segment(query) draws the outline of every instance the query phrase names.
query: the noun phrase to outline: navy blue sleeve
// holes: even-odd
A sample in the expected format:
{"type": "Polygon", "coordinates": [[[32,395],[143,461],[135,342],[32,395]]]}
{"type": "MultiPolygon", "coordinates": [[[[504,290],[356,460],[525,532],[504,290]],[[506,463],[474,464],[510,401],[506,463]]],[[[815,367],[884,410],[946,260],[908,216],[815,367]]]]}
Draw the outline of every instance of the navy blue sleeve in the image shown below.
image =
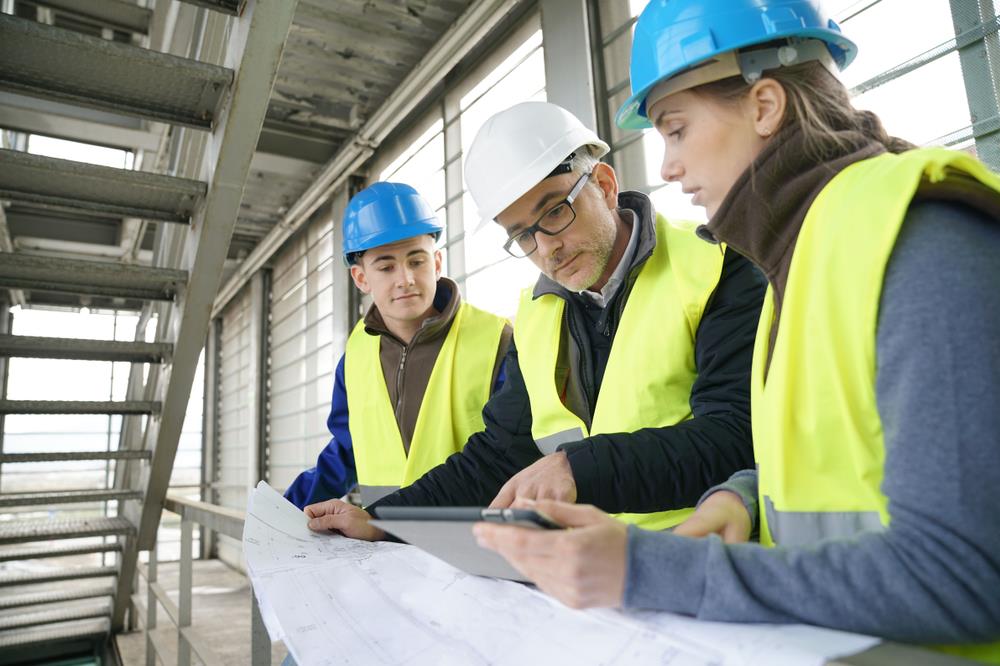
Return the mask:
{"type": "Polygon", "coordinates": [[[344,378],[344,357],[342,356],[336,369],[334,385],[327,425],[332,437],[318,457],[316,466],[301,473],[285,492],[285,497],[300,509],[310,504],[343,496],[356,483],[357,477],[352,441],[349,429],[349,417],[347,395],[344,378]]]}

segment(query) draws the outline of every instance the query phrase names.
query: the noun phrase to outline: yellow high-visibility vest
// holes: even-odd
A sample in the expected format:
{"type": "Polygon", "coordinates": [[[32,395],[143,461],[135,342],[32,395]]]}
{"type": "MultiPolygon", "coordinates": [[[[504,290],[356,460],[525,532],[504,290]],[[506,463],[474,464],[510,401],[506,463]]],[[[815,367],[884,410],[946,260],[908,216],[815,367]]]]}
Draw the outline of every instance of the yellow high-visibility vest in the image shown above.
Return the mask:
{"type": "MultiPolygon", "coordinates": [[[[690,394],[697,372],[694,359],[695,337],[704,309],[721,276],[723,248],[704,242],[691,232],[673,227],[660,215],[656,220],[657,241],[653,253],[640,270],[626,304],[616,332],[590,427],[563,404],[556,382],[556,365],[564,333],[563,318],[565,300],[550,293],[533,300],[530,287],[522,292],[514,333],[519,361],[531,404],[533,437],[542,454],[553,453],[559,445],[602,433],[632,432],[643,428],[672,426],[691,417],[690,394]]],[[[662,529],[681,523],[694,509],[684,509],[641,514],[618,514],[618,519],[649,529],[662,529]]]]}
{"type": "Polygon", "coordinates": [[[412,483],[453,453],[461,451],[469,437],[484,428],[481,412],[489,397],[500,339],[507,320],[462,302],[435,361],[420,407],[408,455],[404,447],[379,358],[380,336],[365,333],[363,322],[358,323],[347,342],[345,356],[345,383],[348,393],[349,423],[362,501],[367,505],[396,490],[412,483]]]}
{"type": "MultiPolygon", "coordinates": [[[[847,167],[822,190],[807,213],[794,250],[770,367],[765,367],[774,313],[772,290],[768,288],[757,332],[751,380],[752,429],[759,476],[760,536],[764,545],[809,545],[826,538],[850,537],[860,532],[884,530],[890,522],[887,499],[881,492],[885,455],[883,429],[876,402],[876,337],[878,312],[885,271],[914,194],[923,178],[940,183],[949,169],[959,171],[1000,192],[1000,179],[968,154],[936,148],[876,156],[847,167]]],[[[984,645],[944,647],[948,651],[1000,664],[1000,643],[984,645]]]]}

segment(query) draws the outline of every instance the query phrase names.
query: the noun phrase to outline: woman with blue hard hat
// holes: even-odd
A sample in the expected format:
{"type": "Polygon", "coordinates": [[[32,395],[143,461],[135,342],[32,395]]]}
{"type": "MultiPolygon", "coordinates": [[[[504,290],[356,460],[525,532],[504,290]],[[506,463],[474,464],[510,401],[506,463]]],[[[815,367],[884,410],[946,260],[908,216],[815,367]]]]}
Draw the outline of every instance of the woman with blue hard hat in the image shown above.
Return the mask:
{"type": "Polygon", "coordinates": [[[562,533],[518,533],[496,526],[477,526],[481,542],[499,551],[544,589],[571,605],[661,609],[723,621],[809,623],[921,644],[1000,664],[1000,298],[1000,178],[966,152],[916,147],[887,135],[876,115],[854,109],[836,71],[849,65],[857,50],[815,0],[653,0],[636,23],[631,68],[632,96],[616,116],[622,128],[654,127],[665,143],[661,177],[680,184],[708,212],[709,221],[696,232],[708,242],[723,242],[754,261],[768,277],[769,288],[756,339],[751,391],[756,470],[747,470],[706,493],[694,515],[670,534],[623,528],[593,508],[540,502],[535,506],[575,530],[562,533]]]}
{"type": "Polygon", "coordinates": [[[506,320],[462,302],[456,283],[441,274],[442,255],[434,245],[444,227],[429,205],[410,185],[379,181],[353,197],[345,210],[342,229],[344,258],[357,289],[372,297],[372,305],[347,340],[345,352],[337,367],[328,424],[332,437],[313,468],[302,473],[285,492],[287,498],[315,518],[325,501],[342,496],[357,482],[362,504],[368,504],[415,480],[463,447],[469,435],[483,428],[481,410],[491,393],[503,383],[502,364],[513,333],[506,320]]]}

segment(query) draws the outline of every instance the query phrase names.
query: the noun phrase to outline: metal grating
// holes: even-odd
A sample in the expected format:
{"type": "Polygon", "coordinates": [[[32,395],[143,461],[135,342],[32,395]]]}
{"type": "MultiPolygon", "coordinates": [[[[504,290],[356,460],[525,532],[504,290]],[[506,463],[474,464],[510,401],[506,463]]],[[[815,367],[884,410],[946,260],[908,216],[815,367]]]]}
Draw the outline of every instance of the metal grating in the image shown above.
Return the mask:
{"type": "Polygon", "coordinates": [[[134,527],[124,518],[94,518],[88,519],[34,520],[13,520],[0,523],[0,544],[13,544],[47,540],[119,535],[128,535],[134,533],[134,527]]]}
{"type": "Polygon", "coordinates": [[[46,592],[0,596],[0,609],[6,609],[69,601],[99,597],[112,596],[114,592],[114,586],[107,584],[97,585],[75,586],[64,589],[46,592]]]}
{"type": "Polygon", "coordinates": [[[0,575],[0,587],[16,586],[92,578],[115,576],[118,572],[117,567],[110,566],[102,567],[74,567],[48,571],[36,571],[25,573],[19,572],[11,574],[0,575]]]}
{"type": "Polygon", "coordinates": [[[49,558],[101,553],[120,552],[122,548],[120,543],[107,543],[77,546],[35,547],[24,547],[0,549],[0,562],[43,559],[49,558]]]}
{"type": "Polygon", "coordinates": [[[0,286],[32,290],[153,300],[171,300],[187,282],[188,273],[181,270],[145,267],[106,262],[78,260],[11,253],[0,253],[0,286]]]}
{"type": "Polygon", "coordinates": [[[0,357],[40,358],[103,361],[116,361],[134,363],[158,363],[169,357],[172,346],[168,343],[155,343],[78,339],[32,336],[0,335],[0,357]]]}
{"type": "Polygon", "coordinates": [[[27,629],[0,633],[0,649],[10,648],[66,641],[75,639],[94,638],[106,635],[110,632],[110,620],[106,618],[92,620],[85,620],[55,624],[37,629],[27,629]]]}
{"type": "Polygon", "coordinates": [[[109,598],[95,602],[77,603],[38,611],[30,609],[23,610],[15,615],[0,617],[0,630],[5,630],[50,624],[58,622],[90,618],[109,617],[111,609],[111,603],[109,598]]]}
{"type": "Polygon", "coordinates": [[[140,499],[142,495],[139,490],[88,490],[80,490],[49,492],[37,492],[0,494],[0,507],[14,507],[104,501],[118,501],[140,499]]]}
{"type": "Polygon", "coordinates": [[[160,403],[151,401],[56,401],[34,400],[0,400],[0,414],[155,414],[160,412],[160,403]]]}
{"type": "Polygon", "coordinates": [[[132,170],[122,169],[30,154],[22,151],[0,150],[0,197],[55,210],[82,210],[88,213],[99,213],[183,223],[188,222],[197,203],[205,194],[207,186],[200,181],[132,170]]]}
{"type": "Polygon", "coordinates": [[[150,119],[201,128],[211,128],[223,99],[233,79],[233,72],[225,68],[65,30],[0,13],[0,85],[11,91],[143,117],[150,119]]]}
{"type": "Polygon", "coordinates": [[[65,461],[98,460],[151,459],[152,453],[148,450],[119,450],[112,451],[60,452],[56,451],[39,453],[12,453],[0,454],[0,464],[65,461]]]}

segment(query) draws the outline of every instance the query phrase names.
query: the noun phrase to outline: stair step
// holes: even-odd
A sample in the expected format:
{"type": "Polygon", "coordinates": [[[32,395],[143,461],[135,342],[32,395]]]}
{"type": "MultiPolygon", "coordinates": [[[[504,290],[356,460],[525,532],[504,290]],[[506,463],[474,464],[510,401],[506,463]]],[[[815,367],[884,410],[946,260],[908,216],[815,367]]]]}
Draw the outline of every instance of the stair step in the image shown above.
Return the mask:
{"type": "Polygon", "coordinates": [[[16,614],[0,617],[0,630],[7,630],[19,628],[32,627],[59,622],[91,618],[109,617],[111,610],[111,601],[110,598],[82,604],[78,603],[39,610],[35,609],[26,609],[16,614]]]}
{"type": "Polygon", "coordinates": [[[185,3],[203,7],[211,10],[236,16],[240,15],[240,9],[246,0],[179,0],[185,3]]]}
{"type": "Polygon", "coordinates": [[[10,453],[0,454],[0,464],[14,463],[59,462],[64,461],[108,460],[139,459],[151,459],[153,452],[146,450],[118,450],[115,451],[52,452],[34,453],[10,453]]]}
{"type": "Polygon", "coordinates": [[[233,79],[233,72],[226,68],[99,38],[7,15],[0,15],[0,87],[12,91],[171,123],[203,128],[211,128],[233,79]]]}
{"type": "Polygon", "coordinates": [[[8,574],[0,574],[0,587],[6,587],[22,585],[29,585],[53,582],[111,576],[117,576],[118,568],[114,566],[100,566],[98,567],[72,567],[49,571],[20,572],[8,574]]]}
{"type": "Polygon", "coordinates": [[[143,496],[139,490],[116,490],[86,489],[81,490],[0,494],[0,507],[13,507],[88,502],[112,500],[126,500],[139,499],[143,496]]]}
{"type": "Polygon", "coordinates": [[[160,412],[160,403],[151,401],[59,401],[37,400],[0,400],[0,414],[155,414],[160,412]]]}
{"type": "Polygon", "coordinates": [[[38,358],[103,361],[117,361],[133,363],[159,363],[170,356],[173,346],[168,343],[155,343],[99,340],[30,336],[21,336],[2,334],[0,338],[0,357],[38,358]]]}
{"type": "Polygon", "coordinates": [[[76,586],[66,589],[51,591],[10,595],[0,595],[0,609],[16,608],[99,597],[113,596],[116,586],[109,584],[100,585],[76,586]]]}
{"type": "Polygon", "coordinates": [[[43,548],[35,547],[23,548],[25,547],[0,549],[0,562],[41,559],[90,554],[95,554],[111,552],[122,552],[122,546],[119,542],[74,546],[59,546],[43,548]]]}
{"type": "MultiPolygon", "coordinates": [[[[200,181],[30,154],[22,151],[0,150],[0,197],[57,210],[83,211],[187,224],[197,203],[207,190],[207,186],[200,181]]],[[[0,26],[4,15],[0,14],[0,26]]]]}
{"type": "Polygon", "coordinates": [[[59,539],[117,535],[126,535],[134,533],[134,527],[124,518],[116,517],[77,519],[25,520],[13,520],[0,522],[0,544],[10,544],[59,539]]]}
{"type": "Polygon", "coordinates": [[[148,33],[149,26],[152,16],[152,10],[145,8],[124,0],[101,0],[101,2],[92,2],[82,3],[78,0],[35,0],[34,4],[54,9],[59,12],[86,19],[92,22],[123,31],[144,35],[148,33]]]}
{"type": "Polygon", "coordinates": [[[31,628],[0,632],[0,649],[21,648],[35,645],[67,641],[77,639],[85,639],[102,637],[110,634],[110,618],[105,618],[82,620],[54,624],[38,628],[31,628]]]}
{"type": "Polygon", "coordinates": [[[0,253],[0,286],[41,291],[51,291],[75,294],[170,301],[187,282],[188,273],[181,270],[130,265],[114,262],[91,261],[14,253],[0,253]]]}

